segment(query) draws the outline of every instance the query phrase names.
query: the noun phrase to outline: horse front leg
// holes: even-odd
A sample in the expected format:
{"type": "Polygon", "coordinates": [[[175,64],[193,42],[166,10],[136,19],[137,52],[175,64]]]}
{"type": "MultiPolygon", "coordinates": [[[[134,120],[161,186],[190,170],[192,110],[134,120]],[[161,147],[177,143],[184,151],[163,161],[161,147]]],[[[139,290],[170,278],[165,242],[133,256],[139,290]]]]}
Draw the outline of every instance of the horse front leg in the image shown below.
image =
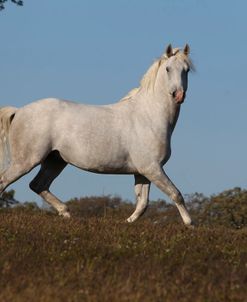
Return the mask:
{"type": "Polygon", "coordinates": [[[145,211],[147,207],[149,199],[150,183],[150,181],[145,177],[141,175],[135,175],[135,188],[136,204],[136,208],[132,215],[126,220],[131,223],[132,222],[136,221],[145,211]]]}
{"type": "Polygon", "coordinates": [[[181,193],[180,192],[165,173],[163,169],[159,166],[155,166],[157,167],[154,167],[146,173],[145,174],[146,178],[150,180],[153,183],[172,200],[175,204],[181,216],[183,221],[186,226],[190,226],[193,224],[191,218],[185,205],[184,199],[181,193]]]}

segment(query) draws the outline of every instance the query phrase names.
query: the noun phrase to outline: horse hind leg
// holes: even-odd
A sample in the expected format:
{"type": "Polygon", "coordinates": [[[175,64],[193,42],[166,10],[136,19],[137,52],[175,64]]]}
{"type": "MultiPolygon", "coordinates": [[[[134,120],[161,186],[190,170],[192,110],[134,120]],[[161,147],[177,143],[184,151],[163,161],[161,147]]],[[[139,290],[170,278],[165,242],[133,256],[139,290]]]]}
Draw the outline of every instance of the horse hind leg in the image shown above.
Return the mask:
{"type": "Polygon", "coordinates": [[[30,183],[30,187],[33,191],[39,195],[49,204],[58,211],[59,215],[67,218],[71,217],[68,211],[67,206],[63,203],[54,195],[49,191],[50,186],[54,180],[63,170],[67,164],[61,157],[58,151],[52,151],[42,163],[40,170],[34,179],[30,183]]]}
{"type": "Polygon", "coordinates": [[[13,160],[10,164],[8,168],[0,174],[0,194],[11,184],[23,176],[31,171],[35,166],[39,164],[39,159],[34,162],[27,159],[24,161],[19,161],[13,160]]]}
{"type": "Polygon", "coordinates": [[[145,211],[147,207],[149,199],[150,181],[145,177],[141,175],[135,175],[135,188],[136,204],[136,208],[132,215],[126,220],[131,223],[132,222],[136,221],[145,211]]]}

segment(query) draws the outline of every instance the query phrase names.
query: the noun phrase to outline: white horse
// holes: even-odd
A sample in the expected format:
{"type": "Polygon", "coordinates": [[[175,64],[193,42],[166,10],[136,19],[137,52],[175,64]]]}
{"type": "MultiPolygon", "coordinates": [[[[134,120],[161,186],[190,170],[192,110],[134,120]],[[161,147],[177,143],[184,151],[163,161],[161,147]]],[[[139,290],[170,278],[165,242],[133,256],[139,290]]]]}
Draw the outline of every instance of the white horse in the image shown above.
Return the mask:
{"type": "Polygon", "coordinates": [[[192,221],[186,208],[181,193],[167,176],[162,167],[169,160],[171,153],[170,145],[171,137],[179,115],[180,107],[184,100],[187,88],[188,74],[192,64],[189,58],[189,47],[186,43],[185,49],[172,48],[170,44],[163,55],[153,63],[141,81],[139,88],[135,88],[125,97],[117,103],[103,106],[95,106],[82,104],[56,99],[45,99],[34,102],[19,109],[12,107],[3,107],[0,111],[0,191],[1,194],[8,186],[41,163],[41,168],[37,175],[30,183],[30,188],[56,209],[61,216],[70,217],[68,209],[62,202],[49,191],[50,186],[55,179],[69,163],[81,169],[97,173],[114,174],[133,174],[135,178],[136,209],[132,215],[128,218],[128,222],[133,222],[143,214],[148,204],[149,191],[151,182],[170,197],[176,204],[185,225],[191,225],[192,221]]]}

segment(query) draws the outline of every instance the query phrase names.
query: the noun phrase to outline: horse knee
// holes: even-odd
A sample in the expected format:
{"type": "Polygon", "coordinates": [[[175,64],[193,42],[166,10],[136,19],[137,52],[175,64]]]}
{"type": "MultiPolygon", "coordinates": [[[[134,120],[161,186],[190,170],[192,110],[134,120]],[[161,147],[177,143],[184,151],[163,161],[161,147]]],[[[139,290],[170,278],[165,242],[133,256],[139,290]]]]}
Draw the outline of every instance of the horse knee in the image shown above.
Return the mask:
{"type": "Polygon", "coordinates": [[[179,192],[174,192],[171,196],[171,198],[175,203],[180,205],[184,205],[184,199],[181,193],[178,191],[179,192]]]}

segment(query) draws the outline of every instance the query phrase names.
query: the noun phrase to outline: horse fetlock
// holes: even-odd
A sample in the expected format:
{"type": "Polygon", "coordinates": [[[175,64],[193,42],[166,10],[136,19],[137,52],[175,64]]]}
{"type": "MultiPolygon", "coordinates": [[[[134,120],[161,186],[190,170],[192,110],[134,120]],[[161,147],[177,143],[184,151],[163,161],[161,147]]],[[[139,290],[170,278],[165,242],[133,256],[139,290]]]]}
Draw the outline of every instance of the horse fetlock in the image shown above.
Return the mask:
{"type": "Polygon", "coordinates": [[[72,217],[71,216],[69,212],[67,211],[61,211],[63,212],[59,212],[59,216],[63,216],[61,217],[65,218],[67,219],[72,217]]]}
{"type": "Polygon", "coordinates": [[[69,210],[67,206],[65,205],[59,205],[57,208],[57,210],[59,214],[59,216],[65,217],[66,218],[70,218],[71,216],[69,212],[69,210]]]}
{"type": "Polygon", "coordinates": [[[191,223],[189,224],[185,224],[185,226],[189,229],[195,229],[196,226],[195,225],[191,220],[191,223]]]}
{"type": "Polygon", "coordinates": [[[187,210],[184,206],[178,206],[178,211],[179,209],[180,214],[185,225],[189,227],[193,225],[192,219],[191,218],[187,210]]]}
{"type": "Polygon", "coordinates": [[[136,220],[141,216],[136,213],[134,213],[126,220],[128,223],[132,223],[136,221],[136,220]]]}
{"type": "Polygon", "coordinates": [[[193,225],[192,219],[191,218],[188,212],[186,211],[181,211],[181,213],[184,223],[186,226],[190,226],[193,225]]]}
{"type": "Polygon", "coordinates": [[[70,218],[71,216],[69,211],[67,207],[68,206],[65,206],[59,209],[58,210],[59,216],[61,216],[65,218],[70,218]]]}
{"type": "Polygon", "coordinates": [[[172,195],[171,197],[172,199],[175,203],[180,205],[184,205],[184,199],[181,193],[179,192],[177,192],[173,194],[172,195]]]}

